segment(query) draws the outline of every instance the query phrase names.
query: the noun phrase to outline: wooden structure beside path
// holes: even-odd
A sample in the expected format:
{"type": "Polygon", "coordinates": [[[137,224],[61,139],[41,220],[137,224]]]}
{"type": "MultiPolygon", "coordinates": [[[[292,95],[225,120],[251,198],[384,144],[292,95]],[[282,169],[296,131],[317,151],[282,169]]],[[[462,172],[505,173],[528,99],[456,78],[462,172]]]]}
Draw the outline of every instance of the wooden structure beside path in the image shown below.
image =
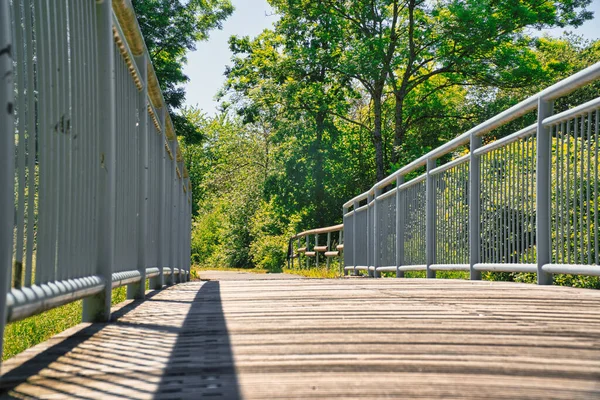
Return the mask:
{"type": "Polygon", "coordinates": [[[397,398],[600,399],[600,291],[496,282],[448,280],[396,279],[373,280],[356,278],[332,280],[288,279],[284,276],[254,275],[213,272],[204,274],[211,281],[189,282],[150,294],[145,301],[127,301],[115,311],[112,323],[82,324],[2,364],[3,374],[0,398],[95,398],[170,399],[189,398],[254,399],[331,398],[357,399],[393,397],[397,398]]]}

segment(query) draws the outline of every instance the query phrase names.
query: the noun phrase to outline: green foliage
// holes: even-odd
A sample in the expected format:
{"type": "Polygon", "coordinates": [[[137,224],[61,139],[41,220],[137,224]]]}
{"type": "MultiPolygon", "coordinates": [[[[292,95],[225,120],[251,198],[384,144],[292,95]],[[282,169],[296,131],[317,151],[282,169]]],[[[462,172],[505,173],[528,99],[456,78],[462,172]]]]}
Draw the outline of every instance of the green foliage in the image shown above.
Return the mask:
{"type": "Polygon", "coordinates": [[[210,30],[221,28],[224,20],[232,14],[233,8],[230,0],[132,0],[132,4],[136,13],[137,19],[166,103],[169,110],[175,131],[190,144],[200,143],[203,139],[198,122],[200,111],[184,109],[178,113],[174,110],[181,108],[185,100],[185,90],[182,85],[188,82],[189,78],[182,72],[187,61],[186,54],[196,49],[196,42],[206,40],[209,35],[210,30]]]}
{"type": "MultiPolygon", "coordinates": [[[[288,237],[296,231],[341,223],[340,205],[370,187],[376,179],[397,169],[539,90],[595,62],[600,56],[599,42],[587,42],[570,34],[559,39],[530,37],[533,29],[570,25],[575,26],[592,17],[585,9],[589,0],[537,2],[533,0],[506,2],[470,0],[429,2],[385,0],[371,1],[346,1],[270,0],[280,18],[272,29],[267,29],[255,37],[232,37],[229,43],[233,56],[220,97],[223,114],[213,118],[198,118],[195,123],[205,141],[200,145],[188,141],[186,152],[194,167],[196,211],[194,256],[202,266],[255,267],[279,271],[285,263],[288,237]]],[[[556,109],[561,110],[597,96],[596,84],[556,101],[556,109]]],[[[510,134],[532,122],[536,116],[532,113],[485,136],[485,142],[510,134]]],[[[490,279],[527,279],[519,274],[485,274],[490,279]]],[[[512,210],[489,204],[491,212],[512,214],[512,210]]],[[[466,152],[465,146],[444,157],[445,162],[466,152]]],[[[463,194],[443,193],[448,204],[463,194]]],[[[467,207],[464,201],[456,212],[467,219],[467,207]]],[[[530,247],[525,261],[531,262],[534,247],[530,247]]],[[[457,254],[460,249],[447,247],[446,254],[457,254]]],[[[465,277],[462,272],[447,277],[465,277]]],[[[506,162],[505,169],[515,163],[506,162]]]]}
{"type": "Polygon", "coordinates": [[[195,50],[195,42],[207,39],[210,30],[221,27],[222,22],[234,11],[230,0],[132,0],[132,4],[135,10],[140,28],[167,104],[173,108],[180,108],[185,99],[185,92],[181,84],[186,83],[189,79],[183,72],[187,52],[195,50]]]}

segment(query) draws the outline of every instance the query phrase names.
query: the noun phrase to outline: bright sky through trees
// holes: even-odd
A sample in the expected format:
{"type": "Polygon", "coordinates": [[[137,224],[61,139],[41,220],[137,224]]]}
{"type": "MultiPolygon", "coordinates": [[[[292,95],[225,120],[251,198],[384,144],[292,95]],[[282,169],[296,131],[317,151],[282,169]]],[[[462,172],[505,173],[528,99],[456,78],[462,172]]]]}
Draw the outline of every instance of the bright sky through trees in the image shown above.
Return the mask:
{"type": "MultiPolygon", "coordinates": [[[[217,111],[217,103],[213,98],[222,85],[225,79],[223,75],[226,65],[230,65],[231,53],[228,46],[228,40],[231,35],[246,35],[255,36],[263,30],[270,27],[277,20],[277,16],[273,15],[271,8],[266,0],[232,0],[235,10],[233,14],[223,25],[223,29],[210,32],[210,39],[206,42],[198,43],[196,51],[188,55],[188,62],[184,73],[190,77],[190,81],[186,86],[186,105],[197,106],[209,115],[214,115],[217,111]]],[[[578,29],[569,28],[567,29],[583,36],[588,39],[600,39],[600,29],[597,24],[600,19],[600,0],[594,0],[589,9],[594,12],[594,20],[587,21],[578,29]]],[[[564,30],[559,28],[545,31],[554,36],[560,35],[564,30]]]]}

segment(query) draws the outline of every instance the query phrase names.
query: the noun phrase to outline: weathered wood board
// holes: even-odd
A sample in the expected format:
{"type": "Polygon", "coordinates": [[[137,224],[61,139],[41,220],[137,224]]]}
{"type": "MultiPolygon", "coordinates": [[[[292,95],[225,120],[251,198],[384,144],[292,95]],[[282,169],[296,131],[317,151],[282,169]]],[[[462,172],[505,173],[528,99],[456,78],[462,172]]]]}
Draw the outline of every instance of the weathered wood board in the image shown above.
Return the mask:
{"type": "Polygon", "coordinates": [[[116,310],[115,322],[108,324],[83,324],[48,341],[3,364],[2,398],[166,398],[240,398],[251,399],[336,398],[352,399],[381,398],[480,398],[600,399],[600,291],[506,283],[404,279],[351,279],[329,280],[288,279],[245,279],[244,274],[210,273],[212,281],[181,284],[151,295],[147,301],[127,303],[116,310]]]}

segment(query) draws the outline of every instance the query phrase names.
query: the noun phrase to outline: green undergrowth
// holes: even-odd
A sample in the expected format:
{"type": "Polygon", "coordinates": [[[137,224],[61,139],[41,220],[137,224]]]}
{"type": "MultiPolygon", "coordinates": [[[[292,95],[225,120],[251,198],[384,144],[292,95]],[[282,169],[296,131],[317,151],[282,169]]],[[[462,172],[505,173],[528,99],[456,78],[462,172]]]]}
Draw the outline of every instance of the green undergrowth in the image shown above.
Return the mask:
{"type": "MultiPolygon", "coordinates": [[[[11,358],[29,348],[45,341],[57,334],[65,330],[75,326],[81,322],[82,308],[82,300],[64,305],[34,316],[7,325],[4,334],[2,361],[11,358]]],[[[115,305],[126,300],[126,286],[114,289],[112,295],[112,304],[115,305]]]]}
{"type": "Polygon", "coordinates": [[[238,268],[218,266],[211,267],[207,266],[203,266],[193,265],[190,269],[190,276],[192,280],[197,280],[202,279],[200,275],[202,271],[217,271],[238,272],[242,272],[262,274],[268,273],[269,271],[265,269],[257,268],[238,268]]]}

